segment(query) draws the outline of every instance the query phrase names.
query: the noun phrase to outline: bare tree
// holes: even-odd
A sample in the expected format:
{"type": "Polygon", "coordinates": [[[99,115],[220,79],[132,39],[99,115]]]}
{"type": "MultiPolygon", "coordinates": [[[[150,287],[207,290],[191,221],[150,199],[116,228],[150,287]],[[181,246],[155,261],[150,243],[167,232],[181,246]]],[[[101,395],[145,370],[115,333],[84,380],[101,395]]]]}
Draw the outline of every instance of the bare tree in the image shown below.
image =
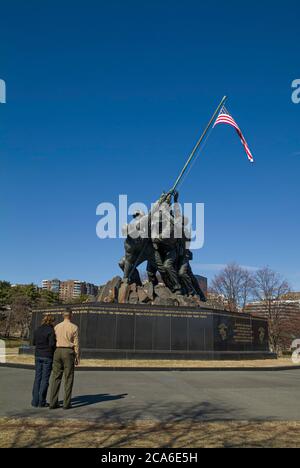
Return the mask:
{"type": "Polygon", "coordinates": [[[3,329],[5,329],[4,330],[3,334],[5,338],[8,338],[10,336],[12,324],[13,324],[13,315],[11,309],[9,308],[3,317],[3,324],[4,328],[2,326],[1,329],[1,333],[3,329]]]}
{"type": "Polygon", "coordinates": [[[256,272],[254,279],[254,297],[264,305],[264,310],[269,322],[269,333],[271,350],[278,353],[281,347],[281,343],[283,339],[285,326],[285,318],[282,309],[282,297],[290,291],[290,287],[287,281],[282,278],[280,274],[272,270],[268,267],[264,267],[256,272]]]}
{"type": "Polygon", "coordinates": [[[29,334],[29,330],[31,317],[31,302],[29,298],[25,295],[21,293],[16,293],[12,298],[11,302],[12,318],[15,325],[20,331],[21,338],[27,338],[29,334]]]}
{"type": "Polygon", "coordinates": [[[0,319],[1,317],[0,326],[0,332],[3,333],[4,337],[8,337],[10,333],[11,326],[12,320],[12,314],[11,310],[9,306],[11,295],[11,286],[9,282],[5,281],[0,281],[0,319]]]}
{"type": "Polygon", "coordinates": [[[0,281],[0,311],[4,309],[6,309],[5,308],[9,302],[10,294],[11,290],[11,286],[9,282],[5,281],[0,281]]]}
{"type": "Polygon", "coordinates": [[[253,275],[247,270],[234,263],[226,265],[225,269],[215,276],[212,282],[212,292],[217,295],[223,297],[230,311],[235,312],[240,310],[244,311],[246,305],[252,292],[253,286],[253,275]]]}
{"type": "MultiPolygon", "coordinates": [[[[282,319],[282,326],[281,326],[279,339],[280,349],[290,351],[294,340],[299,340],[300,336],[300,307],[297,314],[294,310],[286,319],[282,319]]],[[[295,308],[295,304],[291,304],[292,307],[295,308]]]]}

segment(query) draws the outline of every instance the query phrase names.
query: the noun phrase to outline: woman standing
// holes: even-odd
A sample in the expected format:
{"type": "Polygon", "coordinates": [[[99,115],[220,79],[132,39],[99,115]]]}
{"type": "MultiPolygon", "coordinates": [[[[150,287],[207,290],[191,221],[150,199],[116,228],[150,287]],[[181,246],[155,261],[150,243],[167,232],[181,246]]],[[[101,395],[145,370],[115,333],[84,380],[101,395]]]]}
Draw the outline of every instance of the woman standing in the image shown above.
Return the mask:
{"type": "Polygon", "coordinates": [[[32,395],[32,407],[44,407],[48,406],[46,400],[50,377],[52,369],[53,357],[56,346],[56,341],[54,329],[54,317],[49,314],[43,318],[42,324],[34,333],[33,345],[36,347],[35,352],[35,378],[32,395]]]}

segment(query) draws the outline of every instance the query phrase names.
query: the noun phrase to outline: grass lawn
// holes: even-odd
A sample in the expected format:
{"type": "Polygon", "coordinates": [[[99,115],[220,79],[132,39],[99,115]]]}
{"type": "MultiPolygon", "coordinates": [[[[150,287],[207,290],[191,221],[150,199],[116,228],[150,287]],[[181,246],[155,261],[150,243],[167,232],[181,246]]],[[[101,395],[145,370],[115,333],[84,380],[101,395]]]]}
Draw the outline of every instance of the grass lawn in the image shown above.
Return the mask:
{"type": "Polygon", "coordinates": [[[8,339],[1,337],[0,338],[0,339],[4,341],[5,343],[6,348],[9,349],[14,348],[12,349],[18,348],[23,345],[28,345],[28,341],[19,339],[20,338],[12,339],[8,339]]]}
{"type": "Polygon", "coordinates": [[[134,448],[138,447],[149,448],[185,448],[254,447],[277,448],[281,447],[300,448],[300,422],[251,422],[247,421],[237,422],[197,422],[189,421],[177,423],[173,422],[164,424],[151,421],[121,424],[117,423],[105,424],[73,420],[61,421],[34,419],[11,419],[5,418],[0,420],[0,448],[9,448],[37,447],[46,448],[72,448],[76,447],[89,448],[134,448]]]}
{"type": "MultiPolygon", "coordinates": [[[[199,367],[204,368],[227,368],[238,367],[242,368],[249,367],[253,368],[258,367],[264,367],[267,369],[268,367],[291,366],[291,368],[298,364],[294,364],[290,358],[281,358],[279,359],[264,360],[222,361],[199,361],[165,360],[103,360],[83,359],[81,362],[81,366],[90,367],[134,367],[132,368],[141,367],[152,367],[173,368],[184,367],[195,368],[199,367]]],[[[7,361],[9,363],[34,364],[34,356],[18,355],[18,348],[11,348],[8,350],[7,361]]]]}

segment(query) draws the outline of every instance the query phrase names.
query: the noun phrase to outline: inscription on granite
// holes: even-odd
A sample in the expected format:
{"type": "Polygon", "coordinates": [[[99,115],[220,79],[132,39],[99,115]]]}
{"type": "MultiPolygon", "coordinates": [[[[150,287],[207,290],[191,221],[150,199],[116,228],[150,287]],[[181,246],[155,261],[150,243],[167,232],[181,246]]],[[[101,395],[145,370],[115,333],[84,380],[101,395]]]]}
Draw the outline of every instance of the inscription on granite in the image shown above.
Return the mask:
{"type": "MultiPolygon", "coordinates": [[[[261,318],[255,318],[245,314],[241,315],[213,309],[205,308],[163,306],[106,303],[108,304],[90,303],[81,305],[72,305],[74,321],[80,328],[81,348],[92,355],[102,353],[123,353],[122,356],[152,357],[165,356],[192,356],[200,358],[224,353],[263,352],[268,354],[268,328],[267,321],[261,318]]],[[[61,306],[54,308],[37,310],[32,315],[31,334],[40,323],[44,314],[49,313],[54,315],[57,322],[61,321],[65,308],[61,306]]]]}

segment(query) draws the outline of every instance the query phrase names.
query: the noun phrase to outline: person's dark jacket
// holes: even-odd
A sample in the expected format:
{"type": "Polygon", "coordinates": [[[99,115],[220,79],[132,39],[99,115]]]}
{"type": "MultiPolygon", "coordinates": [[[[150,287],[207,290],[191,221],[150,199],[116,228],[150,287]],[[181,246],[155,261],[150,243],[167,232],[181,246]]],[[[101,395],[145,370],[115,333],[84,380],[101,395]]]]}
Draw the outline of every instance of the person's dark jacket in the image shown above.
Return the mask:
{"type": "Polygon", "coordinates": [[[56,340],[54,328],[51,326],[44,324],[39,327],[39,328],[35,330],[34,335],[33,344],[36,348],[35,349],[35,357],[53,358],[54,353],[56,346],[56,340]]]}

